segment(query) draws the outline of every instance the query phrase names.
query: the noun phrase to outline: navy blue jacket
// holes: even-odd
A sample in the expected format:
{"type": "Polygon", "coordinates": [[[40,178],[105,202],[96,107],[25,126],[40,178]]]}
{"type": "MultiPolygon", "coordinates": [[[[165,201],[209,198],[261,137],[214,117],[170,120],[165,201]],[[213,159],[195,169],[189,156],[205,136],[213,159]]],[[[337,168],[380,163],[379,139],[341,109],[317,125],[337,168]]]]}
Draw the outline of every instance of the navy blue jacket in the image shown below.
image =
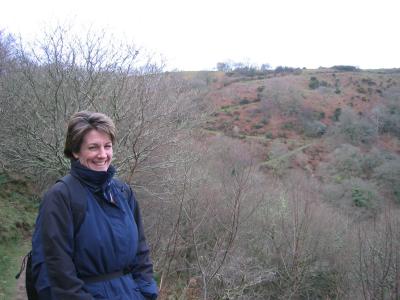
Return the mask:
{"type": "Polygon", "coordinates": [[[79,196],[87,198],[87,206],[84,220],[76,231],[74,227],[67,187],[61,182],[56,183],[44,196],[40,207],[32,242],[32,263],[33,273],[36,280],[35,286],[41,300],[78,300],[107,299],[111,300],[155,299],[158,293],[156,284],[153,278],[153,268],[149,255],[149,249],[146,242],[139,207],[133,193],[129,188],[129,199],[124,199],[124,195],[118,187],[117,183],[113,178],[114,170],[111,166],[108,172],[98,172],[87,169],[75,161],[71,168],[71,175],[79,179],[85,188],[86,194],[79,196]],[[109,280],[92,283],[86,283],[79,278],[91,277],[123,270],[125,268],[133,268],[132,273],[109,280]]]}

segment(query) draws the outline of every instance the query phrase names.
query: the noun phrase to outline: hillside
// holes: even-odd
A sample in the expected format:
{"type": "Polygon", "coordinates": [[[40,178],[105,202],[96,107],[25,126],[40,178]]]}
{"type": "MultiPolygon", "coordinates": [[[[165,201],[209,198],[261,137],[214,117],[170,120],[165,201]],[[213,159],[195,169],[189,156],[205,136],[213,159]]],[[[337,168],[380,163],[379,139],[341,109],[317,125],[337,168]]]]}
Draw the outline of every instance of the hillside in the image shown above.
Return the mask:
{"type": "Polygon", "coordinates": [[[288,134],[292,137],[303,138],[307,135],[303,128],[292,129],[288,123],[295,125],[299,123],[301,118],[311,120],[317,120],[328,126],[332,125],[338,117],[337,111],[348,107],[358,114],[371,117],[375,108],[389,105],[388,98],[397,97],[400,89],[400,73],[371,71],[341,72],[329,69],[321,70],[304,70],[299,74],[267,75],[263,78],[258,77],[235,77],[235,75],[217,77],[211,86],[206,98],[216,104],[219,109],[209,123],[211,129],[223,130],[228,135],[239,134],[237,135],[261,136],[266,134],[274,138],[288,134]]]}
{"type": "MultiPolygon", "coordinates": [[[[147,114],[146,131],[137,126],[133,132],[143,133],[136,139],[145,151],[144,168],[135,170],[132,182],[140,200],[162,299],[199,299],[208,293],[217,299],[340,299],[370,299],[381,293],[399,295],[395,285],[399,262],[394,254],[399,253],[400,155],[400,74],[397,70],[364,70],[342,71],[336,69],[296,70],[252,74],[212,72],[194,72],[167,74],[164,90],[157,91],[155,99],[143,97],[147,114]],[[373,270],[382,274],[371,280],[365,276],[373,270]]],[[[11,298],[15,283],[13,277],[19,266],[20,257],[29,249],[29,240],[38,205],[37,191],[30,185],[31,179],[0,173],[0,216],[3,221],[0,225],[0,269],[0,297],[11,298]]],[[[131,126],[120,120],[120,132],[133,130],[131,126]]],[[[132,120],[141,116],[132,104],[132,120]]],[[[120,148],[116,156],[131,152],[120,148]]]]}
{"type": "MultiPolygon", "coordinates": [[[[262,159],[259,163],[267,173],[272,170],[282,174],[294,169],[303,171],[306,175],[319,178],[322,184],[347,185],[348,180],[356,180],[364,192],[374,194],[377,202],[370,207],[380,206],[384,202],[395,203],[400,201],[399,179],[395,179],[399,172],[400,139],[400,70],[361,70],[343,71],[339,68],[321,69],[316,70],[296,70],[278,73],[272,71],[261,74],[220,73],[192,74],[187,78],[201,91],[204,101],[214,103],[215,111],[203,128],[212,136],[218,133],[248,144],[258,144],[262,159]],[[282,155],[285,164],[279,164],[279,170],[271,163],[282,155]]],[[[337,189],[349,187],[336,186],[337,189]]]]}

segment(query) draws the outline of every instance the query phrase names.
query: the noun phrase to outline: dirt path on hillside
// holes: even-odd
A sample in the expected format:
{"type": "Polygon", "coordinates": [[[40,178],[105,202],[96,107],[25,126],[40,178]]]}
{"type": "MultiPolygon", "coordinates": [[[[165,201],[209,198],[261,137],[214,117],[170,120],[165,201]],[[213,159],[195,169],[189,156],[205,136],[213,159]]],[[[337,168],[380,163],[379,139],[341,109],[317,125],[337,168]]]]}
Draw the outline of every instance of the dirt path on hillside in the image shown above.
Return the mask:
{"type": "Polygon", "coordinates": [[[15,298],[14,300],[27,300],[27,297],[25,289],[25,272],[22,272],[21,276],[20,277],[17,281],[16,289],[15,298]]]}

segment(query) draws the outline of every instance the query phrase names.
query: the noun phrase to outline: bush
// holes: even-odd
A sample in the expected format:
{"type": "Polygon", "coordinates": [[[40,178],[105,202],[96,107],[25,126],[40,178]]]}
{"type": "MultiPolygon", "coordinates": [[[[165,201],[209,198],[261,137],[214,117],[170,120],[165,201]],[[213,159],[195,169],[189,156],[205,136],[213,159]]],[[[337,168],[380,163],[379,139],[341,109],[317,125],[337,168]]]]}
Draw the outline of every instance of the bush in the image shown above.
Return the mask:
{"type": "Polygon", "coordinates": [[[257,92],[260,93],[264,91],[265,87],[266,86],[258,86],[257,88],[257,92]]]}
{"type": "Polygon", "coordinates": [[[292,130],[296,128],[295,124],[292,122],[285,122],[285,123],[281,125],[281,129],[286,130],[292,130]]]}
{"type": "Polygon", "coordinates": [[[357,92],[362,94],[366,94],[367,92],[365,88],[360,86],[357,88],[357,92]]]}
{"type": "Polygon", "coordinates": [[[400,265],[398,254],[400,251],[400,220],[397,212],[385,211],[382,215],[373,220],[375,222],[365,222],[358,225],[356,243],[357,250],[354,260],[354,270],[351,272],[355,277],[364,297],[354,297],[351,299],[399,299],[398,282],[398,277],[400,265]]]}
{"type": "Polygon", "coordinates": [[[361,81],[363,84],[366,84],[370,86],[375,86],[376,84],[372,79],[368,78],[362,78],[361,81]]]}
{"type": "Polygon", "coordinates": [[[351,192],[352,194],[352,199],[355,206],[360,207],[369,207],[371,204],[371,200],[373,196],[371,191],[361,189],[360,187],[353,187],[351,192]]]}
{"type": "Polygon", "coordinates": [[[343,180],[339,183],[335,184],[329,184],[324,187],[324,196],[334,205],[341,208],[346,212],[350,212],[348,207],[354,207],[360,209],[352,212],[357,216],[372,216],[376,214],[381,205],[382,200],[379,195],[376,185],[372,182],[355,177],[351,177],[351,178],[343,180]]]}
{"type": "Polygon", "coordinates": [[[341,138],[346,142],[355,145],[367,144],[371,144],[376,138],[378,133],[376,126],[368,118],[359,115],[349,108],[342,111],[339,119],[339,123],[332,129],[336,137],[341,138]]]}
{"type": "Polygon", "coordinates": [[[341,114],[342,109],[339,107],[340,108],[336,108],[333,115],[332,116],[332,120],[336,122],[337,121],[339,121],[339,118],[341,114]]]}
{"type": "Polygon", "coordinates": [[[397,155],[396,157],[392,157],[388,159],[382,164],[376,168],[374,174],[374,178],[379,185],[392,196],[395,201],[400,204],[400,159],[397,155]]]}
{"type": "Polygon", "coordinates": [[[287,145],[283,143],[278,140],[273,140],[268,149],[268,154],[267,152],[268,159],[265,164],[267,168],[272,171],[274,175],[281,176],[285,174],[287,170],[290,166],[293,158],[285,155],[289,152],[287,145]]]}
{"type": "Polygon", "coordinates": [[[338,71],[347,71],[345,72],[359,71],[359,68],[358,68],[354,66],[346,65],[336,65],[331,68],[334,69],[338,71]]]}
{"type": "Polygon", "coordinates": [[[400,204],[400,186],[394,186],[393,189],[393,193],[395,202],[398,204],[400,204]]]}
{"type": "Polygon", "coordinates": [[[319,85],[323,87],[328,87],[329,85],[329,83],[324,80],[323,80],[319,82],[319,85]]]}
{"type": "Polygon", "coordinates": [[[322,111],[316,111],[309,108],[303,107],[298,117],[298,121],[297,132],[304,134],[310,137],[318,137],[322,135],[326,132],[327,126],[323,123],[319,121],[325,118],[325,113],[322,111]]]}
{"type": "Polygon", "coordinates": [[[263,128],[264,125],[262,124],[255,124],[251,127],[254,129],[259,129],[263,128]]]}
{"type": "Polygon", "coordinates": [[[339,148],[335,149],[333,153],[330,155],[331,161],[332,160],[330,169],[332,170],[332,174],[339,182],[343,179],[347,179],[353,177],[358,177],[367,179],[371,178],[373,173],[375,169],[383,163],[384,159],[382,153],[378,150],[374,148],[369,152],[364,153],[358,148],[352,145],[348,144],[342,144],[339,148]]]}
{"type": "Polygon", "coordinates": [[[273,134],[271,132],[267,132],[265,135],[266,138],[269,139],[273,139],[273,134]]]}
{"type": "Polygon", "coordinates": [[[400,107],[396,107],[392,106],[394,107],[389,107],[389,109],[385,111],[385,113],[383,117],[383,123],[381,128],[381,132],[386,133],[390,133],[399,138],[400,138],[400,107]]]}
{"type": "Polygon", "coordinates": [[[309,137],[319,137],[323,135],[326,132],[327,126],[323,123],[319,121],[308,121],[303,124],[304,129],[304,134],[309,137]]]}
{"type": "Polygon", "coordinates": [[[333,153],[330,155],[332,157],[332,161],[331,165],[332,165],[333,174],[337,175],[339,174],[341,178],[345,179],[346,178],[350,178],[353,176],[360,176],[362,172],[362,166],[361,157],[362,157],[360,149],[352,145],[348,144],[342,144],[339,148],[335,149],[333,153]]]}
{"type": "Polygon", "coordinates": [[[303,299],[337,299],[338,294],[337,287],[341,285],[342,276],[339,272],[335,270],[330,270],[318,269],[316,270],[309,273],[311,273],[307,279],[307,292],[303,294],[303,299]]]}
{"type": "Polygon", "coordinates": [[[320,85],[320,83],[316,77],[312,77],[310,78],[309,87],[311,89],[317,89],[320,85]]]}
{"type": "Polygon", "coordinates": [[[347,181],[344,181],[344,186],[346,190],[345,197],[351,197],[352,204],[357,207],[361,207],[374,210],[378,208],[381,204],[381,199],[380,199],[377,187],[371,182],[357,178],[352,178],[347,181]]]}
{"type": "MultiPolygon", "coordinates": [[[[238,284],[253,277],[255,272],[261,272],[258,277],[265,279],[264,284],[256,286],[250,286],[250,291],[255,294],[244,297],[230,299],[344,299],[339,290],[346,287],[343,281],[343,270],[341,264],[346,258],[335,259],[342,253],[342,244],[337,233],[342,233],[343,224],[338,219],[334,219],[336,215],[326,206],[321,204],[312,179],[305,177],[293,171],[282,183],[282,188],[267,192],[264,200],[254,215],[252,224],[248,229],[248,233],[252,238],[246,249],[253,250],[246,253],[249,258],[246,268],[250,274],[238,278],[238,284]],[[250,263],[253,267],[249,268],[250,263]]],[[[236,270],[243,270],[241,267],[236,270]]]]}
{"type": "Polygon", "coordinates": [[[274,72],[277,73],[292,73],[299,74],[301,73],[301,69],[300,68],[296,68],[284,66],[279,66],[275,68],[274,72]]]}

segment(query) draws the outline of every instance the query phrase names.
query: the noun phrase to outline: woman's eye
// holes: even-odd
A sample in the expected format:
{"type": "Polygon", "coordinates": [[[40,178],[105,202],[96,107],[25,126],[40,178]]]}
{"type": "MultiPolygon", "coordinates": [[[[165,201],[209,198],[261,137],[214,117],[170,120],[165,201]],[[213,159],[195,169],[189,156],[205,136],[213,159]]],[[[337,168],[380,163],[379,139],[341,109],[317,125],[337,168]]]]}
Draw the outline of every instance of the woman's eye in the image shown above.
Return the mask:
{"type": "Polygon", "coordinates": [[[112,148],[112,145],[106,145],[105,148],[108,149],[112,148]]]}

